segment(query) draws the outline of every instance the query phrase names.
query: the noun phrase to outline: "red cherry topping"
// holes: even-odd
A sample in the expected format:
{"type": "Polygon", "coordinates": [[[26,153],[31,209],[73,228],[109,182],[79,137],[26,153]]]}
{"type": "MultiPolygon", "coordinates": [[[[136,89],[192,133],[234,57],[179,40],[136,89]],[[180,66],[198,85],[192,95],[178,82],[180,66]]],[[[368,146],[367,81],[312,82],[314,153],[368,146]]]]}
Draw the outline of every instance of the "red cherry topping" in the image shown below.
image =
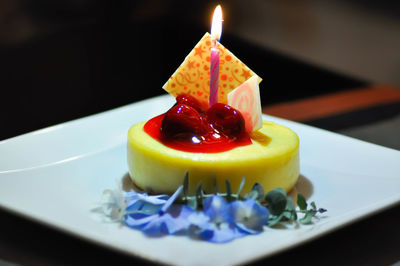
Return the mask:
{"type": "Polygon", "coordinates": [[[197,99],[194,97],[188,94],[181,94],[177,96],[176,99],[177,104],[184,104],[192,107],[195,109],[200,113],[204,113],[206,110],[206,106],[197,99]]]}
{"type": "Polygon", "coordinates": [[[236,147],[252,144],[250,136],[246,132],[244,119],[240,112],[228,105],[220,103],[214,104],[210,109],[206,110],[207,105],[202,103],[195,98],[187,94],[183,94],[176,98],[177,102],[173,107],[164,114],[155,117],[149,120],[144,126],[145,132],[168,147],[179,150],[190,152],[213,153],[227,151],[236,147]]]}
{"type": "Polygon", "coordinates": [[[207,133],[208,127],[207,125],[196,109],[190,106],[183,104],[178,103],[169,110],[167,112],[164,117],[162,121],[161,128],[161,132],[162,136],[168,139],[190,139],[194,136],[200,136],[207,133]]]}
{"type": "Polygon", "coordinates": [[[216,103],[210,107],[206,113],[208,122],[212,125],[212,127],[226,135],[232,137],[238,136],[245,131],[245,122],[243,117],[241,113],[232,107],[226,104],[220,103],[216,103]]]}

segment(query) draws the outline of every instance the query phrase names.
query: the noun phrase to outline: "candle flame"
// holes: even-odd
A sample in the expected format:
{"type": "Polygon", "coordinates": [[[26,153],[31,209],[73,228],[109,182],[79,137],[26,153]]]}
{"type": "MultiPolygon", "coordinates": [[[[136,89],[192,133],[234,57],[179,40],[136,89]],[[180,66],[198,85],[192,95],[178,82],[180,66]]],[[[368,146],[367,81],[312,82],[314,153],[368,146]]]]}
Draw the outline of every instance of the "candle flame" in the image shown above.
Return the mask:
{"type": "Polygon", "coordinates": [[[222,31],[222,23],[223,19],[222,14],[222,10],[220,5],[219,5],[215,8],[212,21],[211,31],[211,35],[213,39],[219,41],[221,37],[222,31]]]}

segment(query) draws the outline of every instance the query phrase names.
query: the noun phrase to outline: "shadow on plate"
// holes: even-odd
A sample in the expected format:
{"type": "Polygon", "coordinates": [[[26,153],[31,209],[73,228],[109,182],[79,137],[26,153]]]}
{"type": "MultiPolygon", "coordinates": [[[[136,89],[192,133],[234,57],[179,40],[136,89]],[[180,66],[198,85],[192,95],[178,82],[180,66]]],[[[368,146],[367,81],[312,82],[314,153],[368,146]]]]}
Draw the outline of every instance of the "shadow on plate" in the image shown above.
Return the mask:
{"type": "Polygon", "coordinates": [[[122,187],[123,191],[128,192],[132,190],[140,192],[144,191],[143,190],[135,185],[131,179],[129,174],[127,171],[122,178],[122,187]]]}
{"type": "Polygon", "coordinates": [[[306,199],[310,198],[312,196],[313,192],[313,186],[310,180],[303,175],[300,174],[299,178],[295,186],[294,187],[288,194],[293,200],[295,203],[297,200],[297,195],[300,193],[304,195],[306,199]]]}

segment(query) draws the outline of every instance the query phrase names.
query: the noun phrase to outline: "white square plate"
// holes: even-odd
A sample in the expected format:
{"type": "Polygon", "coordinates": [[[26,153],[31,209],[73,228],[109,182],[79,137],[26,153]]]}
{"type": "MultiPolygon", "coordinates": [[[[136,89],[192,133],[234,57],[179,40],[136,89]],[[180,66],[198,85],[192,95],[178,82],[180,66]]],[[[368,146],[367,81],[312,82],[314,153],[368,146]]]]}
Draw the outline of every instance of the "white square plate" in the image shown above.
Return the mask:
{"type": "Polygon", "coordinates": [[[175,102],[171,96],[165,95],[136,103],[113,110],[37,131],[0,142],[0,207],[104,246],[153,261],[179,265],[227,265],[238,264],[265,257],[303,243],[369,215],[400,202],[400,151],[393,150],[301,124],[264,115],[264,119],[274,121],[290,128],[298,134],[301,142],[300,151],[302,180],[308,182],[312,189],[309,201],[316,201],[317,205],[329,209],[325,216],[312,225],[282,230],[268,228],[261,234],[242,238],[226,244],[215,244],[194,240],[180,236],[170,236],[159,238],[148,238],[139,231],[134,230],[114,224],[99,222],[91,211],[99,200],[103,190],[116,187],[116,180],[120,179],[127,173],[126,156],[126,137],[128,128],[133,124],[150,118],[167,110],[175,102]]]}

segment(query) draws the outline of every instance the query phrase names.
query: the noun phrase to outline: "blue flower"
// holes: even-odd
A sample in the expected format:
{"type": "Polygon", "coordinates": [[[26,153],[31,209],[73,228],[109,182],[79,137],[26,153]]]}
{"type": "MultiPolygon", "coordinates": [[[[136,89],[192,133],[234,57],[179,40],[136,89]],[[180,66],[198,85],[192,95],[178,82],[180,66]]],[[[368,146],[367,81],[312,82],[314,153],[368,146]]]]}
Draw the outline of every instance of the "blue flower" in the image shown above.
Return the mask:
{"type": "Polygon", "coordinates": [[[268,220],[269,214],[267,209],[256,202],[255,200],[251,199],[244,201],[237,200],[233,202],[229,203],[221,196],[212,196],[212,197],[205,199],[203,203],[203,213],[190,216],[191,223],[197,227],[199,237],[210,242],[219,243],[223,243],[228,242],[236,238],[239,238],[249,234],[255,234],[261,232],[268,220]]]}
{"type": "Polygon", "coordinates": [[[204,214],[208,216],[209,217],[211,222],[218,226],[223,223],[231,223],[232,221],[230,214],[228,210],[228,204],[226,200],[222,197],[217,195],[205,199],[203,202],[204,214]]]}
{"type": "Polygon", "coordinates": [[[104,193],[105,200],[103,206],[108,211],[107,215],[115,220],[120,220],[122,216],[125,217],[125,224],[132,228],[138,229],[150,236],[158,236],[182,233],[215,243],[225,243],[249,234],[255,234],[261,232],[268,220],[269,214],[268,210],[252,199],[244,201],[239,200],[229,203],[222,197],[217,195],[206,198],[203,202],[203,211],[196,211],[188,206],[180,204],[173,204],[184,189],[181,185],[171,197],[164,195],[150,196],[146,193],[140,193],[133,191],[127,192],[124,198],[121,190],[112,191],[108,190],[104,193]]]}
{"type": "Polygon", "coordinates": [[[234,224],[223,223],[218,226],[212,223],[209,223],[204,225],[200,233],[199,232],[199,237],[204,240],[215,243],[225,243],[244,236],[248,234],[241,231],[236,227],[235,228],[234,224]]]}
{"type": "Polygon", "coordinates": [[[128,214],[125,221],[128,226],[134,228],[138,228],[143,232],[149,235],[155,236],[167,234],[173,234],[177,233],[186,229],[190,226],[190,222],[188,218],[195,211],[188,206],[182,205],[172,205],[175,200],[182,193],[183,186],[180,186],[174,194],[158,209],[157,213],[151,214],[144,212],[138,211],[128,214]]]}
{"type": "Polygon", "coordinates": [[[125,197],[128,202],[127,204],[126,211],[127,214],[134,213],[140,213],[148,215],[155,214],[161,209],[162,205],[166,203],[168,195],[162,195],[150,196],[146,193],[141,193],[134,191],[127,192],[125,197]]]}
{"type": "Polygon", "coordinates": [[[141,228],[142,232],[148,235],[152,235],[154,236],[158,235],[175,234],[183,231],[189,228],[191,224],[188,218],[191,214],[195,212],[193,209],[185,205],[172,205],[167,212],[159,215],[153,219],[141,228]]]}
{"type": "Polygon", "coordinates": [[[205,199],[203,203],[204,212],[204,216],[208,217],[208,219],[204,219],[201,215],[197,214],[197,219],[191,219],[196,222],[191,222],[199,228],[199,237],[210,242],[219,243],[223,243],[228,242],[236,238],[246,235],[238,229],[233,222],[233,218],[229,211],[229,205],[223,197],[219,196],[212,196],[212,197],[205,199]]]}
{"type": "Polygon", "coordinates": [[[168,195],[160,195],[150,196],[146,193],[144,192],[142,193],[132,190],[128,192],[126,192],[125,198],[129,200],[130,202],[130,204],[137,201],[144,201],[153,204],[158,205],[163,204],[167,201],[168,195]]]}
{"type": "Polygon", "coordinates": [[[268,210],[253,199],[249,199],[245,201],[235,201],[230,204],[229,208],[230,216],[232,217],[233,221],[239,229],[249,234],[256,234],[263,231],[263,226],[268,222],[269,214],[268,210]]]}

